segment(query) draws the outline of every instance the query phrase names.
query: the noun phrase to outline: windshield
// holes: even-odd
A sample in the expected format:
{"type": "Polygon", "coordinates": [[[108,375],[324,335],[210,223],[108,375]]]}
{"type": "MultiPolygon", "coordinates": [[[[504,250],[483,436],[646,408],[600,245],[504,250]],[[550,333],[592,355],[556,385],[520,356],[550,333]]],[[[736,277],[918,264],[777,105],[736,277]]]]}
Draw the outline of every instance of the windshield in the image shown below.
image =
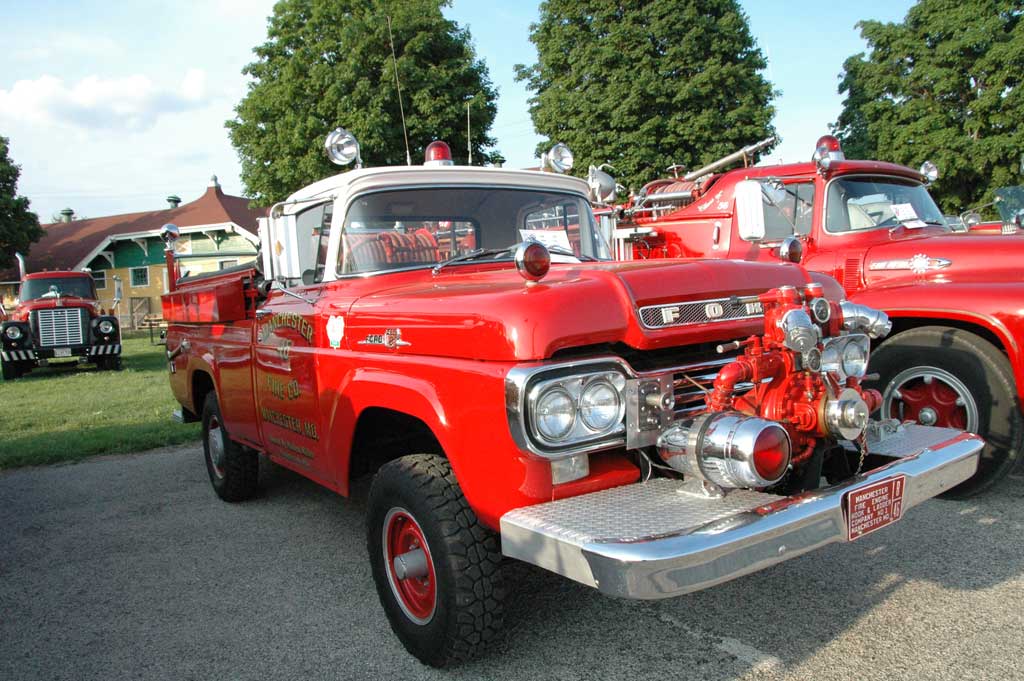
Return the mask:
{"type": "Polygon", "coordinates": [[[20,300],[29,300],[42,298],[57,297],[51,291],[51,287],[55,287],[60,296],[74,296],[82,298],[96,299],[93,279],[89,277],[54,277],[41,279],[28,279],[23,282],[20,289],[20,300]]]}
{"type": "Polygon", "coordinates": [[[996,199],[995,205],[1003,222],[1009,224],[1013,222],[1014,217],[1019,211],[1024,210],[1024,186],[1013,186],[999,189],[995,191],[996,199]]]}
{"type": "Polygon", "coordinates": [[[924,186],[916,182],[893,177],[852,177],[838,179],[829,184],[826,214],[826,231],[833,233],[868,230],[878,228],[890,228],[902,225],[908,227],[923,227],[927,225],[940,225],[948,229],[945,218],[924,186]]]}
{"type": "MultiPolygon", "coordinates": [[[[344,222],[338,266],[340,275],[432,265],[480,249],[507,249],[526,240],[538,240],[556,251],[562,250],[584,257],[607,259],[610,251],[598,232],[589,204],[580,196],[554,191],[488,188],[431,188],[377,192],[357,198],[349,208],[344,222]]],[[[552,261],[576,261],[571,257],[553,253],[552,261]]]]}

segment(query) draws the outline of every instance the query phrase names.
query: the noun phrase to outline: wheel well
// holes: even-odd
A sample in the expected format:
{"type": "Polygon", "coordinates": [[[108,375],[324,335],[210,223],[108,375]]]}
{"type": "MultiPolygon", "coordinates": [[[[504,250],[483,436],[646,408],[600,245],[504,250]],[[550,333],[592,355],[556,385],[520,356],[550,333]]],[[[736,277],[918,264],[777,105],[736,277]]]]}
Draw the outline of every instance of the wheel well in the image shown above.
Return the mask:
{"type": "Polygon", "coordinates": [[[214,391],[214,384],[212,379],[209,374],[204,371],[196,371],[192,377],[191,396],[196,415],[201,415],[206,397],[211,391],[214,391]]]}
{"type": "Polygon", "coordinates": [[[354,479],[374,472],[387,462],[409,454],[444,454],[440,444],[429,427],[420,419],[401,412],[382,408],[367,408],[360,415],[354,432],[349,469],[349,478],[354,479]]]}
{"type": "Polygon", "coordinates": [[[898,318],[891,318],[893,325],[892,329],[887,338],[893,337],[899,333],[923,326],[943,326],[963,330],[974,334],[988,341],[1005,354],[1008,354],[1001,339],[994,333],[983,326],[967,322],[942,318],[898,318]]]}

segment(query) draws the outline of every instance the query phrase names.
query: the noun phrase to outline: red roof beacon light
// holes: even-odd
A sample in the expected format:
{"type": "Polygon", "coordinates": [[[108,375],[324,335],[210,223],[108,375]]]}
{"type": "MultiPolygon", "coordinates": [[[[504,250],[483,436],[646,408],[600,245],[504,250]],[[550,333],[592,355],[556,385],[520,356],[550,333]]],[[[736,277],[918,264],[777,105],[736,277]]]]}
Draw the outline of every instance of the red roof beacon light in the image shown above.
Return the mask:
{"type": "Polygon", "coordinates": [[[845,155],[837,138],[831,135],[824,135],[818,139],[815,145],[815,150],[812,156],[812,161],[816,163],[820,171],[824,172],[828,170],[833,162],[841,161],[845,160],[845,155]]]}
{"type": "Polygon", "coordinates": [[[536,241],[525,241],[519,245],[515,253],[515,264],[520,275],[529,282],[535,282],[540,280],[548,273],[551,263],[550,253],[544,245],[536,241]]]}
{"type": "Polygon", "coordinates": [[[425,157],[424,166],[453,166],[453,162],[450,148],[444,141],[433,141],[425,148],[425,157]]]}

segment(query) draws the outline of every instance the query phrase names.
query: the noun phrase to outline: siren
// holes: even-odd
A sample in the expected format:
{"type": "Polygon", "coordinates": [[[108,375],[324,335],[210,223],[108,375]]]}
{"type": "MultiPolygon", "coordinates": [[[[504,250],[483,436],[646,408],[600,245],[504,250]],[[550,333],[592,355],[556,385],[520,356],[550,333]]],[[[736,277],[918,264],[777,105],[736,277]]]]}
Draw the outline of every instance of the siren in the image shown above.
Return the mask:
{"type": "Polygon", "coordinates": [[[424,166],[453,166],[453,162],[450,147],[444,141],[433,141],[425,148],[425,157],[424,166]]]}
{"type": "Polygon", "coordinates": [[[833,162],[844,161],[845,155],[837,138],[831,135],[824,135],[818,139],[815,145],[815,150],[812,156],[812,160],[819,168],[823,172],[828,170],[833,162]]]}

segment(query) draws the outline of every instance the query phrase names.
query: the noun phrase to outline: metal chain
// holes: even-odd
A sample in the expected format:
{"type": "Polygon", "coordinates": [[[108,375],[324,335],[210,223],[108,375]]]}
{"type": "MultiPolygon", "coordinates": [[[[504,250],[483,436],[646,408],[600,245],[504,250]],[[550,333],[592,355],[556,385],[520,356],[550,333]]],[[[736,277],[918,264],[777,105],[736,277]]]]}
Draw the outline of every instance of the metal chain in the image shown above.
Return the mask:
{"type": "Polygon", "coordinates": [[[863,468],[865,459],[868,453],[866,430],[858,437],[857,442],[860,452],[860,454],[858,466],[854,474],[855,477],[860,474],[863,468]]]}

